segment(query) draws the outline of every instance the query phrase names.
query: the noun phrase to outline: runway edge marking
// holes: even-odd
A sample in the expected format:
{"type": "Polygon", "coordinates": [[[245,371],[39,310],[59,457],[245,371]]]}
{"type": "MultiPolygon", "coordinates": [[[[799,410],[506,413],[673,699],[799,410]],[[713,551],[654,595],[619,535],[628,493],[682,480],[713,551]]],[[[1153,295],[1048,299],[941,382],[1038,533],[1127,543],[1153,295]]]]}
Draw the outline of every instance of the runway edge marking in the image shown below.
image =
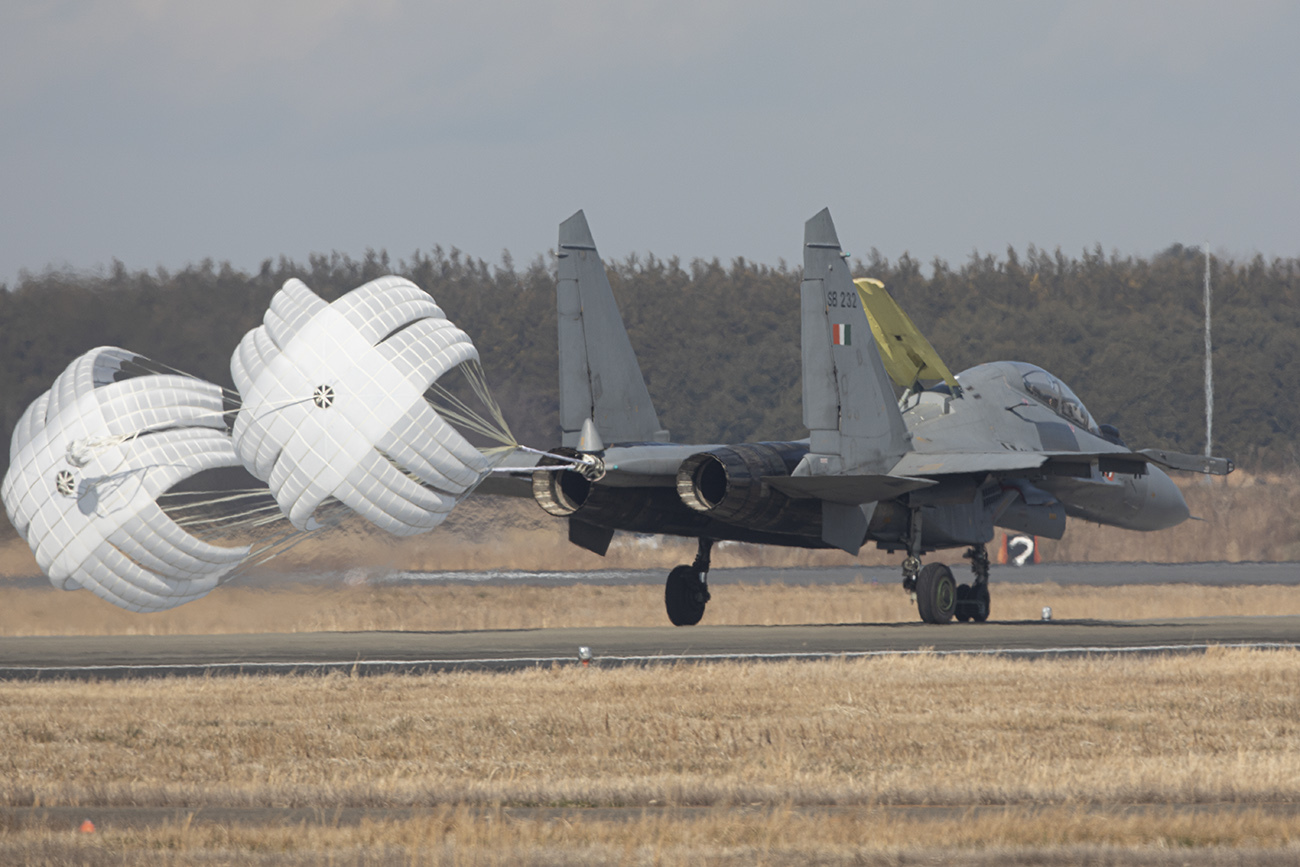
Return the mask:
{"type": "MultiPolygon", "coordinates": [[[[463,659],[392,659],[337,661],[236,662],[92,665],[84,666],[0,666],[0,679],[22,679],[74,677],[79,674],[126,677],[139,676],[238,674],[304,673],[343,670],[385,669],[368,673],[420,673],[467,668],[491,670],[513,670],[552,664],[579,664],[576,655],[532,657],[494,657],[463,659]]],[[[1186,653],[1204,652],[1212,648],[1265,650],[1300,649],[1300,644],[1293,642],[1237,642],[1146,645],[1128,647],[1082,646],[1051,648],[1004,648],[781,652],[765,653],[664,654],[592,656],[591,663],[610,663],[618,665],[641,665],[683,662],[764,661],[873,658],[895,656],[1067,656],[1131,654],[1186,653]]]]}

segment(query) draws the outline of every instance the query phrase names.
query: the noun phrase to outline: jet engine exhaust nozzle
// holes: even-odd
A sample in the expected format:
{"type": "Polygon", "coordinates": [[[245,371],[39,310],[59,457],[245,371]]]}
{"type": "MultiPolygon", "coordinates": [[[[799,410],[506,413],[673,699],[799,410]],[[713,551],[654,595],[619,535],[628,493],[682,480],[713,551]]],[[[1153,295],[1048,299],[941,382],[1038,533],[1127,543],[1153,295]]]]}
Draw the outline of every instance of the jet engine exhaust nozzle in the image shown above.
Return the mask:
{"type": "Polygon", "coordinates": [[[683,461],[678,471],[676,484],[679,496],[688,507],[723,521],[761,527],[773,526],[787,517],[792,501],[790,497],[772,488],[762,480],[766,476],[788,476],[807,451],[806,443],[750,443],[724,447],[696,454],[683,461]]]}

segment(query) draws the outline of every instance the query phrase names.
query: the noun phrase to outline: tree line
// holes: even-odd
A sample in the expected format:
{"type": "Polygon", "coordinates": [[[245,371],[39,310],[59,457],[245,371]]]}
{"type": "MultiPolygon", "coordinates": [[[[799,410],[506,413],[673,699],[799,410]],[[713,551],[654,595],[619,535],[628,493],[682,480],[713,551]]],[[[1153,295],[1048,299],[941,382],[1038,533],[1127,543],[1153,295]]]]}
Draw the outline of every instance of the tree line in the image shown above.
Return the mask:
{"type": "MultiPolygon", "coordinates": [[[[401,273],[426,290],[479,347],[487,378],[520,442],[543,447],[558,443],[554,259],[540,256],[521,267],[505,252],[497,264],[437,247],[397,261],[377,250],[356,259],[339,253],[265,262],[255,274],[206,260],[177,272],[128,270],[120,261],[101,273],[57,271],[21,275],[15,286],[0,288],[0,419],[6,442],[22,412],[74,357],[99,344],[120,346],[230,388],[229,357],[244,333],[259,324],[273,294],[290,277],[298,277],[328,301],[382,274],[401,273]]],[[[986,361],[1012,359],[1040,364],[1071,385],[1099,421],[1116,424],[1129,445],[1199,452],[1204,448],[1202,252],[1176,244],[1149,259],[1104,254],[1100,247],[1072,257],[1031,247],[1024,254],[975,255],[957,267],[936,259],[928,269],[906,254],[891,262],[876,251],[854,264],[857,275],[880,278],[954,371],[986,361]]],[[[679,441],[724,442],[802,437],[797,267],[631,255],[606,267],[662,422],[679,441]]],[[[1300,457],[1300,410],[1288,387],[1300,378],[1300,260],[1254,258],[1245,262],[1213,260],[1214,310],[1215,450],[1250,468],[1294,468],[1300,457]]]]}

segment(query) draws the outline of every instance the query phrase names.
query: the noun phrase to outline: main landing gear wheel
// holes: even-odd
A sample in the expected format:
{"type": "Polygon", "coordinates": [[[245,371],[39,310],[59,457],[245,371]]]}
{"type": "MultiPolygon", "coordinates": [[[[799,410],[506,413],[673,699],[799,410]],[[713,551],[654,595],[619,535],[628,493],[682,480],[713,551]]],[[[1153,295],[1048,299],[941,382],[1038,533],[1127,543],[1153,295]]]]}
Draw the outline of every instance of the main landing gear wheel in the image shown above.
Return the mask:
{"type": "Polygon", "coordinates": [[[919,614],[924,622],[939,624],[948,623],[953,617],[957,601],[957,587],[951,571],[948,567],[942,564],[933,563],[923,566],[916,577],[915,589],[919,614]]]}
{"type": "Polygon", "coordinates": [[[985,622],[988,618],[990,610],[990,596],[988,585],[990,574],[990,564],[986,548],[982,543],[968,550],[963,556],[971,561],[971,567],[974,578],[972,585],[962,585],[957,588],[957,601],[955,615],[960,622],[972,620],[976,622],[985,622]]]}
{"type": "Polygon", "coordinates": [[[697,555],[692,565],[679,565],[669,573],[665,587],[665,606],[670,621],[676,626],[689,626],[697,624],[702,618],[707,604],[711,597],[707,585],[712,539],[700,538],[698,545],[697,555]]]}
{"type": "Polygon", "coordinates": [[[971,619],[972,615],[970,608],[971,604],[971,596],[973,588],[969,585],[958,585],[956,589],[956,605],[954,613],[955,618],[960,622],[967,622],[971,619]]]}
{"type": "Polygon", "coordinates": [[[669,574],[665,587],[665,603],[668,616],[674,626],[689,626],[697,624],[702,618],[709,598],[707,586],[701,579],[700,574],[691,565],[681,565],[674,568],[669,574]]]}
{"type": "Polygon", "coordinates": [[[972,602],[973,608],[970,615],[975,622],[985,622],[988,618],[990,611],[990,594],[987,584],[977,584],[972,589],[972,602]]]}

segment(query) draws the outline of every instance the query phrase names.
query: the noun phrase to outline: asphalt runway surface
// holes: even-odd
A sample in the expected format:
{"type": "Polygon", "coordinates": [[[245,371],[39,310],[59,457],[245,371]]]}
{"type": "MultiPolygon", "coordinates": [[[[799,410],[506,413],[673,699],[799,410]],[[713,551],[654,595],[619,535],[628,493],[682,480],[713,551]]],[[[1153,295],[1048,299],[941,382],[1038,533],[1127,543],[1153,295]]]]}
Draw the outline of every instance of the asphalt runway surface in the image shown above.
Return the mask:
{"type": "Polygon", "coordinates": [[[956,623],[940,626],[918,623],[773,626],[619,627],[459,632],[348,632],[142,636],[56,636],[0,637],[0,679],[65,678],[99,679],[236,674],[314,674],[340,670],[360,674],[482,670],[506,671],[537,666],[579,664],[579,647],[589,647],[594,666],[683,662],[844,658],[923,653],[972,653],[1026,656],[1055,656],[1126,652],[1153,653],[1198,652],[1212,645],[1267,648],[1296,647],[1300,641],[1300,615],[1119,622],[1087,621],[956,623]]]}
{"type": "MultiPolygon", "coordinates": [[[[1107,622],[1076,620],[932,624],[910,623],[776,626],[615,627],[453,632],[334,632],[267,634],[63,636],[0,636],[0,679],[66,678],[102,679],[235,674],[315,674],[341,670],[362,674],[481,670],[504,671],[536,666],[579,664],[579,648],[590,648],[592,665],[613,665],[736,660],[807,659],[925,653],[966,653],[1048,656],[1127,652],[1147,653],[1198,652],[1212,645],[1267,648],[1300,646],[1300,615],[1107,622]]],[[[1061,565],[994,569],[993,584],[1042,580],[1099,586],[1140,583],[1191,583],[1241,586],[1296,583],[1297,563],[1172,565],[1132,564],[1061,565]]],[[[879,570],[854,568],[803,570],[720,570],[710,574],[711,583],[737,581],[815,584],[862,580],[879,570]]],[[[530,577],[495,577],[499,583],[572,584],[575,573],[523,573],[530,577]]],[[[632,583],[652,574],[659,584],[662,574],[615,572],[617,582],[632,583]]],[[[890,568],[887,580],[895,584],[898,575],[890,568]]]]}
{"type": "MultiPolygon", "coordinates": [[[[782,815],[815,816],[842,816],[860,820],[882,817],[915,821],[961,821],[1058,816],[1064,821],[1085,816],[1118,819],[1190,815],[1212,820],[1252,815],[1300,818],[1300,802],[1216,802],[1202,803],[1030,805],[966,804],[779,805],[579,807],[515,807],[444,805],[443,810],[468,809],[476,819],[547,823],[581,821],[632,822],[648,817],[677,821],[701,820],[724,812],[729,816],[748,814],[760,820],[782,815]]],[[[0,807],[0,829],[44,828],[73,829],[89,819],[97,831],[146,828],[164,825],[187,826],[210,824],[225,826],[353,826],[366,822],[403,822],[437,818],[439,807],[254,807],[37,806],[31,807],[0,807]]]]}
{"type": "MultiPolygon", "coordinates": [[[[1248,563],[1190,563],[1186,564],[1114,563],[1091,564],[1047,563],[1023,566],[993,565],[991,584],[1031,584],[1051,582],[1062,585],[1105,586],[1178,584],[1183,583],[1210,586],[1275,585],[1300,585],[1300,563],[1290,562],[1248,563]]],[[[584,572],[564,572],[494,571],[396,572],[367,576],[371,583],[416,585],[432,583],[453,583],[495,586],[516,584],[545,586],[581,583],[607,586],[663,583],[669,569],[647,570],[603,570],[584,572]]],[[[863,583],[897,584],[902,576],[898,566],[846,566],[815,568],[716,568],[709,573],[710,584],[781,584],[803,586],[863,583]]],[[[969,568],[958,552],[947,560],[960,584],[968,580],[969,568]]],[[[321,580],[344,580],[347,573],[321,576],[321,580]]],[[[268,576],[256,582],[267,587],[275,580],[268,576]]],[[[928,559],[942,561],[938,554],[928,559]]]]}

